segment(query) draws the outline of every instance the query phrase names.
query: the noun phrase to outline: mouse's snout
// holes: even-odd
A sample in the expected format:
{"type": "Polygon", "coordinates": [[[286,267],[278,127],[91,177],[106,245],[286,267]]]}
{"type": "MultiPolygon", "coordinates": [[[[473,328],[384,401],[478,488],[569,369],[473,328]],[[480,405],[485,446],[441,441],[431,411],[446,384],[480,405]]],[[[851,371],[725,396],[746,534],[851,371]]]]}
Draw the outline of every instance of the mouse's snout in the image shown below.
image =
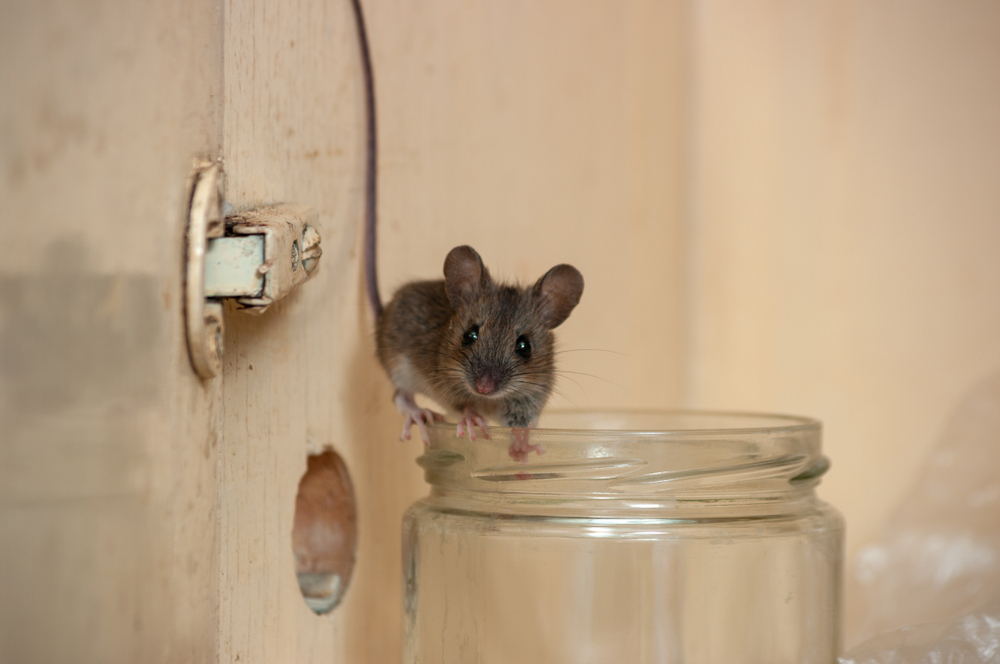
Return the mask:
{"type": "Polygon", "coordinates": [[[479,366],[469,374],[469,380],[475,392],[481,396],[497,396],[504,386],[508,378],[507,374],[502,368],[492,367],[485,367],[479,366]]]}
{"type": "Polygon", "coordinates": [[[476,388],[479,393],[484,395],[488,395],[494,392],[496,388],[496,382],[490,375],[480,375],[476,380],[476,388]]]}

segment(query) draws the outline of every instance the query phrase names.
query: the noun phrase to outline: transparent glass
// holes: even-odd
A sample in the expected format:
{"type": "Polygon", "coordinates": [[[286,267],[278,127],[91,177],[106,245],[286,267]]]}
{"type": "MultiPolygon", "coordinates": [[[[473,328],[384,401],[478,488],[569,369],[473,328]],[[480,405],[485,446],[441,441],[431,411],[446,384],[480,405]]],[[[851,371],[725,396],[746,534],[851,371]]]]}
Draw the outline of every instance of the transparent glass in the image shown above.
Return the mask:
{"type": "Polygon", "coordinates": [[[837,511],[817,499],[814,489],[828,465],[821,453],[819,422],[786,416],[686,412],[672,413],[582,412],[548,414],[529,441],[544,448],[521,464],[510,457],[511,429],[491,428],[492,440],[456,438],[454,425],[435,425],[427,452],[419,459],[432,492],[409,509],[404,519],[405,662],[428,664],[594,663],[803,664],[835,662],[840,647],[843,522],[837,511]]]}

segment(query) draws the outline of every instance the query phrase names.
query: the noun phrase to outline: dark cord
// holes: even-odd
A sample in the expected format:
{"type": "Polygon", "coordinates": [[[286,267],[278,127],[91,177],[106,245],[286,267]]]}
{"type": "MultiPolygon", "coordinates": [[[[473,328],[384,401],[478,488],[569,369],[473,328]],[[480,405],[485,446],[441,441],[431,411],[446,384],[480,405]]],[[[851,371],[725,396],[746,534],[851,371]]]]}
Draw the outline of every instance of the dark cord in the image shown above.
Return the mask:
{"type": "Polygon", "coordinates": [[[383,309],[378,285],[376,253],[377,223],[377,148],[374,80],[364,15],[359,0],[352,0],[355,15],[364,76],[367,123],[367,154],[365,191],[366,199],[364,252],[366,289],[371,308],[376,319],[381,315],[383,309]]]}

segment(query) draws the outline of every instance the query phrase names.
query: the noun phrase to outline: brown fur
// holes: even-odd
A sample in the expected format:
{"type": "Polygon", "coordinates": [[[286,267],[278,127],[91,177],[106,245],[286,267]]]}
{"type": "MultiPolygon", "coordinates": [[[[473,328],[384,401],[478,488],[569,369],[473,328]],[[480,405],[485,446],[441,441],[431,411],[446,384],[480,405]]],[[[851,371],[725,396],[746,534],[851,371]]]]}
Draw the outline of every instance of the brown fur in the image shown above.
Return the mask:
{"type": "Polygon", "coordinates": [[[555,340],[551,330],[565,320],[582,295],[583,279],[575,268],[564,265],[555,267],[530,288],[494,282],[475,251],[468,247],[457,247],[449,255],[445,265],[446,280],[414,282],[401,287],[378,318],[376,334],[378,357],[399,391],[423,393],[457,412],[469,406],[506,426],[525,427],[534,424],[551,393],[555,380],[554,354],[555,340]],[[495,392],[489,395],[478,394],[475,381],[484,375],[496,384],[495,392]],[[516,342],[523,334],[531,343],[531,358],[525,359],[516,353],[516,342]],[[472,326],[479,325],[478,341],[464,346],[463,337],[472,326]]]}

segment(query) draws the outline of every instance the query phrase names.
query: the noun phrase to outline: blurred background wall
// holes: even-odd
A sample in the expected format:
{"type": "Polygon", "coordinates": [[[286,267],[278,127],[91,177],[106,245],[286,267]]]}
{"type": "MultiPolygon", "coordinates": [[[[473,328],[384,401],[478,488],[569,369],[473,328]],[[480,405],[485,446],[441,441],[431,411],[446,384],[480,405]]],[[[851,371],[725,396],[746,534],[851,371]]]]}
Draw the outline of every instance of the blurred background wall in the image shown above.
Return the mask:
{"type": "Polygon", "coordinates": [[[834,465],[820,492],[847,515],[849,553],[870,537],[897,503],[963,395],[1000,367],[1000,78],[1000,5],[988,2],[832,2],[693,2],[690,159],[687,163],[686,334],[684,393],[686,404],[788,411],[816,416],[825,422],[825,447],[834,465]]]}
{"type": "Polygon", "coordinates": [[[848,515],[850,551],[871,536],[905,490],[962,393],[1000,367],[1000,5],[988,2],[731,2],[704,0],[690,3],[485,4],[450,15],[463,26],[448,37],[425,7],[407,14],[388,4],[373,5],[375,37],[384,136],[382,273],[387,287],[440,271],[441,256],[453,245],[469,242],[501,273],[531,280],[557,261],[577,264],[587,279],[585,297],[559,335],[563,348],[609,350],[565,354],[566,375],[555,408],[604,406],[730,408],[789,412],[821,418],[833,467],[820,492],[848,515]]]}
{"type": "MultiPolygon", "coordinates": [[[[185,3],[0,0],[0,344],[0,598],[0,659],[14,661],[230,661],[397,661],[399,638],[399,518],[425,488],[415,463],[420,443],[400,444],[390,388],[376,363],[358,275],[363,156],[360,76],[349,4],[345,1],[185,3]],[[194,155],[223,155],[236,207],[290,199],[319,208],[326,252],[321,272],[295,297],[254,323],[231,317],[225,377],[201,385],[188,368],[181,327],[180,274],[184,181],[194,155]],[[361,511],[361,546],[353,588],[329,624],[305,609],[291,573],[290,532],[295,490],[308,453],[331,443],[344,455],[354,477],[361,511]],[[68,619],[55,636],[40,628],[56,595],[68,619]]],[[[833,467],[820,492],[847,515],[850,552],[872,536],[903,493],[961,394],[1000,365],[1000,4],[983,0],[681,2],[584,0],[403,3],[364,1],[377,77],[380,131],[381,277],[386,294],[409,279],[436,276],[450,247],[472,243],[495,274],[532,280],[559,261],[576,264],[588,281],[582,303],[559,332],[566,373],[553,407],[695,407],[785,411],[821,418],[833,467]]]]}

